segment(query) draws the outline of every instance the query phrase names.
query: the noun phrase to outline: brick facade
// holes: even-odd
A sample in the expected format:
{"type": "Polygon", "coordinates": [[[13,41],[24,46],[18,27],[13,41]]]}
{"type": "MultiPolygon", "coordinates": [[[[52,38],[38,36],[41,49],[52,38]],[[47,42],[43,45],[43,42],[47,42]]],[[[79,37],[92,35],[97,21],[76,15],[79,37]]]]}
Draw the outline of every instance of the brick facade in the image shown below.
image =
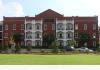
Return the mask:
{"type": "Polygon", "coordinates": [[[3,20],[3,27],[4,25],[3,32],[3,44],[8,45],[9,43],[10,36],[11,36],[15,33],[20,33],[24,35],[24,39],[23,43],[26,45],[28,44],[26,43],[31,43],[32,46],[36,46],[34,45],[39,44],[43,45],[44,44],[43,40],[43,36],[46,32],[48,34],[50,33],[54,35],[55,37],[59,42],[61,44],[64,46],[68,45],[67,44],[67,41],[70,40],[74,39],[76,40],[78,44],[76,45],[79,47],[83,46],[83,45],[79,38],[80,37],[80,33],[84,33],[84,32],[90,35],[91,38],[92,39],[87,42],[87,46],[90,48],[94,46],[95,45],[97,45],[99,41],[98,32],[98,18],[97,16],[89,17],[82,17],[78,16],[66,17],[65,16],[58,13],[50,9],[47,10],[39,14],[34,17],[30,17],[26,16],[27,17],[4,17],[3,20]],[[30,23],[29,27],[31,27],[31,30],[27,30],[27,24],[28,24],[30,23]],[[40,38],[36,38],[36,34],[37,35],[40,34],[39,37],[40,35],[42,36],[40,40],[40,38]],[[36,30],[36,27],[40,27],[40,30],[36,30]],[[24,25],[24,29],[20,28],[24,25]],[[27,37],[30,35],[31,37],[31,39],[27,37]],[[74,36],[78,35],[78,37],[77,38],[74,36]],[[93,39],[93,38],[95,34],[95,39],[93,39]],[[62,38],[59,38],[59,36],[62,36],[62,38]],[[8,29],[6,28],[7,26],[8,28],[8,29]],[[14,26],[15,28],[15,29],[13,28],[14,26]],[[27,33],[30,32],[29,34],[27,33]],[[40,25],[37,25],[38,24],[40,25]],[[68,25],[69,24],[71,25],[68,25]]]}

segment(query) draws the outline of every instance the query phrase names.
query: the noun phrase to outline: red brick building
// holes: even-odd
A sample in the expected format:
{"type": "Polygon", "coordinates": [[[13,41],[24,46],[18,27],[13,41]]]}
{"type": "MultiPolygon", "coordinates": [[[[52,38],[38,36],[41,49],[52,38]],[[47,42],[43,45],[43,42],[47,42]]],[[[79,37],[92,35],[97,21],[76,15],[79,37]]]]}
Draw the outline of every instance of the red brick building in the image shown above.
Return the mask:
{"type": "MultiPolygon", "coordinates": [[[[3,44],[8,46],[10,41],[10,38],[16,33],[21,33],[24,37],[24,29],[25,17],[3,17],[3,27],[4,25],[3,32],[3,44]]],[[[24,39],[22,43],[24,44],[24,39]]]]}
{"type": "Polygon", "coordinates": [[[86,45],[90,48],[92,47],[96,47],[96,45],[100,43],[97,42],[99,41],[98,32],[98,17],[96,16],[92,17],[75,17],[74,19],[74,23],[75,29],[74,30],[75,34],[74,32],[75,36],[75,39],[78,43],[79,46],[82,46],[83,44],[82,40],[81,42],[79,38],[81,34],[82,33],[87,33],[90,37],[90,39],[87,43],[86,41],[86,45]]]}
{"type": "Polygon", "coordinates": [[[8,45],[9,44],[9,40],[11,36],[15,33],[20,33],[22,34],[24,38],[23,42],[21,42],[21,44],[25,44],[27,47],[28,45],[35,46],[41,45],[43,46],[47,46],[47,44],[44,40],[44,35],[50,34],[48,35],[52,34],[60,44],[61,45],[65,46],[68,45],[68,41],[71,40],[75,39],[77,43],[78,48],[79,47],[83,46],[82,40],[81,42],[80,39],[80,34],[85,32],[85,33],[89,34],[90,38],[90,40],[89,41],[85,43],[88,47],[92,47],[97,45],[99,40],[98,37],[98,18],[97,16],[89,17],[75,17],[77,16],[65,17],[65,16],[54,11],[50,9],[47,10],[39,14],[34,17],[27,17],[29,16],[23,17],[4,17],[3,20],[3,26],[4,24],[3,33],[3,39],[4,45],[8,45]],[[93,39],[94,38],[96,39],[93,39]]]}

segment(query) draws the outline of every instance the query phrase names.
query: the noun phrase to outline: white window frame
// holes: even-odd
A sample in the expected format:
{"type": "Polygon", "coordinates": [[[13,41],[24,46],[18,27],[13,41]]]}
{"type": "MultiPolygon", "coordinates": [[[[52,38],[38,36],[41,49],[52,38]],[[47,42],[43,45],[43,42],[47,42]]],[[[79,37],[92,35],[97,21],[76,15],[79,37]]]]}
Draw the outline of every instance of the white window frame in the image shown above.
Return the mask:
{"type": "Polygon", "coordinates": [[[35,26],[36,31],[37,30],[41,30],[41,23],[36,23],[35,26]]]}
{"type": "Polygon", "coordinates": [[[96,24],[93,24],[93,30],[96,30],[96,24]]]}
{"type": "Polygon", "coordinates": [[[52,24],[52,30],[55,30],[55,24],[52,24]]]}
{"type": "Polygon", "coordinates": [[[57,26],[57,30],[64,30],[64,26],[63,23],[58,23],[57,26]]]}
{"type": "Polygon", "coordinates": [[[75,30],[78,30],[78,24],[75,24],[75,30]]]}
{"type": "Polygon", "coordinates": [[[4,28],[6,29],[4,30],[8,30],[8,24],[5,24],[4,28]]]}
{"type": "Polygon", "coordinates": [[[32,30],[32,24],[31,23],[27,23],[26,26],[26,30],[32,30]]]}
{"type": "Polygon", "coordinates": [[[21,30],[24,30],[25,26],[24,28],[24,24],[21,24],[21,30]]]}
{"type": "Polygon", "coordinates": [[[66,30],[73,30],[73,24],[71,23],[67,23],[66,26],[66,30]]]}
{"type": "Polygon", "coordinates": [[[4,33],[4,38],[8,38],[8,33],[4,33]]]}
{"type": "Polygon", "coordinates": [[[84,24],[84,30],[87,30],[87,24],[84,24]]]}
{"type": "Polygon", "coordinates": [[[77,38],[78,38],[78,32],[75,32],[75,33],[74,37],[77,38]]]}
{"type": "Polygon", "coordinates": [[[96,41],[93,41],[93,46],[96,47],[96,41]]]}
{"type": "Polygon", "coordinates": [[[16,24],[13,24],[13,30],[16,30],[16,24]]]}

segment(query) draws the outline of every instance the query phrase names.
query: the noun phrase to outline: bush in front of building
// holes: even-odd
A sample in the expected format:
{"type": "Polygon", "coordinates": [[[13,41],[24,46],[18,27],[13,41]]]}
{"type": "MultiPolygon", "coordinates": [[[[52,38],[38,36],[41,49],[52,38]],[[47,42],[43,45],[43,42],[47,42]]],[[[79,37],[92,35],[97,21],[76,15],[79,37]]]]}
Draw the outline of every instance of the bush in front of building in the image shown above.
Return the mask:
{"type": "Polygon", "coordinates": [[[51,44],[52,48],[52,52],[54,53],[58,53],[59,51],[59,46],[58,46],[56,41],[52,42],[52,46],[51,44]]]}
{"type": "Polygon", "coordinates": [[[20,46],[15,46],[15,50],[16,48],[15,53],[19,53],[21,48],[20,46]]]}

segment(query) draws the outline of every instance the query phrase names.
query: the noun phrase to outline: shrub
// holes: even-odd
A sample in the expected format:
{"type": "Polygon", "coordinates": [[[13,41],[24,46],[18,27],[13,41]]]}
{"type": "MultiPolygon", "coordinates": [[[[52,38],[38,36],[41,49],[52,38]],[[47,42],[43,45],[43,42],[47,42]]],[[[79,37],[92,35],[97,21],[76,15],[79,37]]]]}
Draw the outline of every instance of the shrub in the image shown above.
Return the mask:
{"type": "Polygon", "coordinates": [[[23,45],[19,47],[23,48],[21,49],[25,49],[27,47],[23,45]]]}
{"type": "Polygon", "coordinates": [[[32,47],[33,46],[27,46],[27,51],[31,51],[32,47]]]}
{"type": "Polygon", "coordinates": [[[15,50],[16,48],[15,52],[18,53],[19,53],[19,52],[21,48],[20,46],[15,46],[15,50]]]}
{"type": "Polygon", "coordinates": [[[54,53],[58,53],[58,47],[60,46],[58,46],[56,41],[55,40],[52,44],[52,50],[53,48],[52,52],[54,53]]]}

